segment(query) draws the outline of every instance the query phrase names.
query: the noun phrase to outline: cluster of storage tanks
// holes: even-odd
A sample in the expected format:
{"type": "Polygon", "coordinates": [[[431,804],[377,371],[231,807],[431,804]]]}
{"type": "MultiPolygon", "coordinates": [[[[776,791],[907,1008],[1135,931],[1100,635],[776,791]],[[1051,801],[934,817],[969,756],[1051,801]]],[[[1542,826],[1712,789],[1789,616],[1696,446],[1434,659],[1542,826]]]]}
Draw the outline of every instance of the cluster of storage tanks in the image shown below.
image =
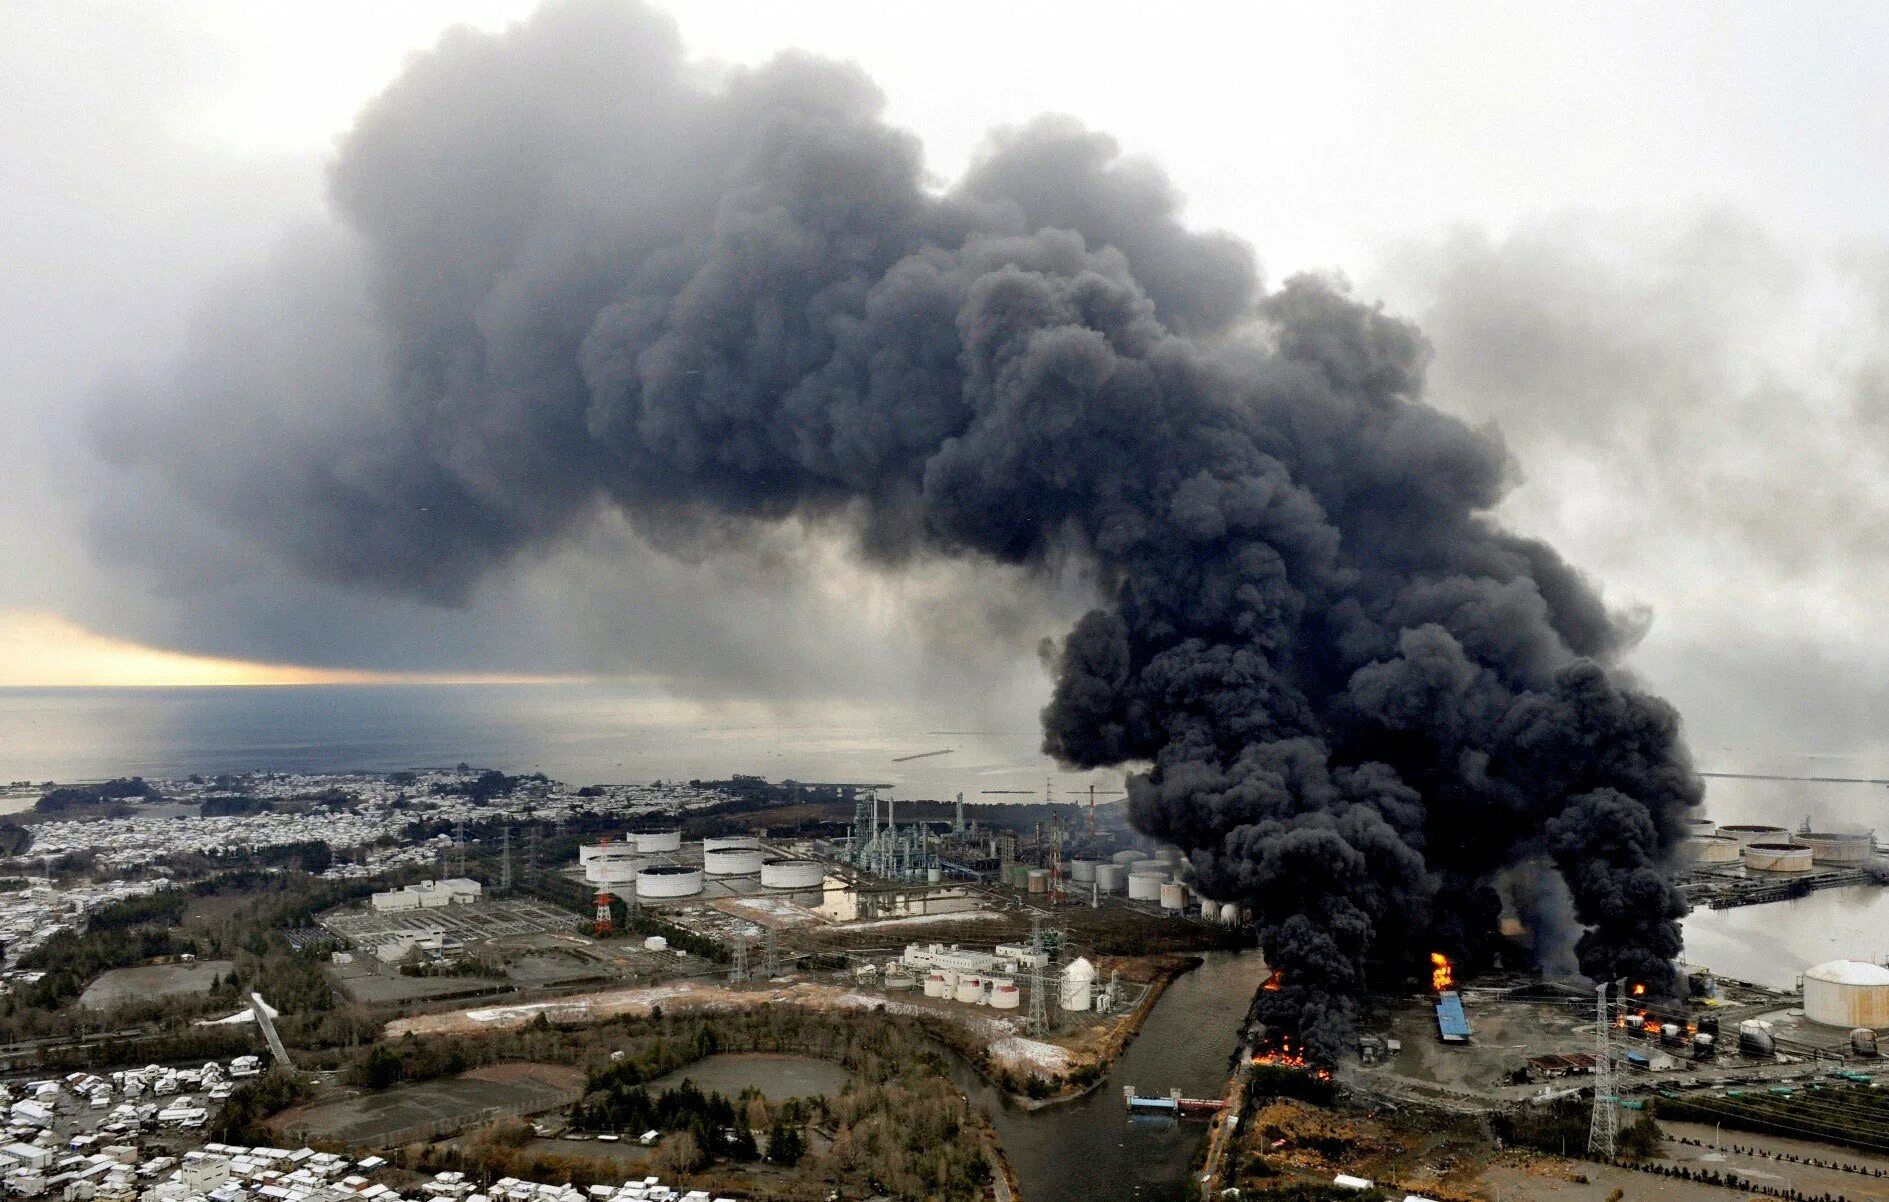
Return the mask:
{"type": "Polygon", "coordinates": [[[619,842],[580,845],[579,859],[586,881],[603,891],[654,899],[690,897],[702,893],[708,879],[759,875],[762,886],[780,890],[818,888],[824,879],[825,869],[818,861],[766,856],[758,839],[752,836],[709,837],[702,842],[702,866],[649,862],[648,856],[681,851],[681,832],[673,829],[628,834],[619,842]]]}
{"type": "MultiPolygon", "coordinates": [[[[1187,886],[1176,878],[1181,853],[1171,850],[1158,856],[1139,851],[1117,852],[1110,860],[1076,859],[1069,862],[1067,875],[1072,891],[1082,894],[1088,885],[1101,892],[1113,894],[1125,893],[1130,900],[1158,903],[1163,909],[1178,913],[1188,909],[1192,897],[1187,886]]],[[[1241,917],[1238,906],[1230,903],[1223,906],[1201,898],[1202,916],[1237,925],[1241,917]]],[[[1037,891],[1036,874],[1049,875],[1042,870],[1032,870],[1027,884],[1032,891],[1037,891]]]]}
{"type": "MultiPolygon", "coordinates": [[[[928,997],[952,1000],[970,1005],[986,1005],[999,1010],[1017,1009],[1021,1005],[1022,993],[1014,977],[964,972],[940,968],[929,971],[923,980],[923,993],[928,997]]],[[[1062,1011],[1088,1011],[1094,1006],[1096,969],[1086,958],[1078,957],[1060,972],[1057,984],[1057,1004],[1062,1011]]],[[[894,971],[900,966],[888,965],[887,972],[887,987],[894,987],[894,971]]]]}
{"type": "Polygon", "coordinates": [[[1708,820],[1693,820],[1681,850],[1686,862],[1703,866],[1739,864],[1752,871],[1784,874],[1807,872],[1817,865],[1854,866],[1870,863],[1874,853],[1871,835],[1824,832],[1793,832],[1781,826],[1765,824],[1729,824],[1717,827],[1708,820]]]}

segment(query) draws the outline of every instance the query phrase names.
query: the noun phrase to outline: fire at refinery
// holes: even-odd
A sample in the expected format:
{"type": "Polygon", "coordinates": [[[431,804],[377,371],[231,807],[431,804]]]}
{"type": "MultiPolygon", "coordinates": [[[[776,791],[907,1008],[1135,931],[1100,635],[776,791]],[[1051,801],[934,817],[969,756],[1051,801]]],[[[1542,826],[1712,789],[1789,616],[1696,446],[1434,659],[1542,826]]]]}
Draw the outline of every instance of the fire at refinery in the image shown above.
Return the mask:
{"type": "Polygon", "coordinates": [[[1429,958],[1432,966],[1431,973],[1431,987],[1434,992],[1440,993],[1453,989],[1455,984],[1452,966],[1448,957],[1439,952],[1431,952],[1429,958]]]}

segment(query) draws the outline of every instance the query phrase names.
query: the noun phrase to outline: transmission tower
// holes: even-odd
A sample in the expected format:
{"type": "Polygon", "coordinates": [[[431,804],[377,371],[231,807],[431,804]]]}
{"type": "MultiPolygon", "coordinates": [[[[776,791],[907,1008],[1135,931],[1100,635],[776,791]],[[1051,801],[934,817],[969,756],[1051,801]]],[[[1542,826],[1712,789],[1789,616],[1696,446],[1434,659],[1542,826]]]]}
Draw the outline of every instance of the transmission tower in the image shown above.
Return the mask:
{"type": "Polygon", "coordinates": [[[1047,1034],[1049,1025],[1046,989],[1050,977],[1040,915],[1033,915],[1030,942],[1031,955],[1029,1012],[1026,1021],[1026,1034],[1039,1039],[1047,1034]]]}
{"type": "Polygon", "coordinates": [[[748,976],[748,950],[749,942],[746,934],[737,934],[733,942],[730,981],[735,984],[745,981],[748,976]]]}
{"type": "Polygon", "coordinates": [[[771,981],[780,975],[780,965],[777,932],[771,927],[765,927],[764,932],[764,979],[771,981]]]}
{"type": "Polygon", "coordinates": [[[1611,1050],[1611,1025],[1608,1010],[1606,981],[1597,984],[1597,1028],[1594,1079],[1593,1109],[1588,1148],[1589,1156],[1610,1161],[1615,1155],[1618,1122],[1611,1050]]]}
{"type": "Polygon", "coordinates": [[[501,851],[500,878],[498,884],[498,891],[503,894],[509,894],[513,885],[510,829],[510,825],[507,821],[501,828],[501,851]]]}

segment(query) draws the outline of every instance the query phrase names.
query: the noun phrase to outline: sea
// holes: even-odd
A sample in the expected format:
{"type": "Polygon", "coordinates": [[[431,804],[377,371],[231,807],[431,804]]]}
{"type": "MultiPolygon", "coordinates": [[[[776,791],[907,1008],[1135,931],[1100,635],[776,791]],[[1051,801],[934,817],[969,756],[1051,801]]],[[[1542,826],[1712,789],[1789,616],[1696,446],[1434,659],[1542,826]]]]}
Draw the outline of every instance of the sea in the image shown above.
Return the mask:
{"type": "Polygon", "coordinates": [[[318,773],[448,767],[461,763],[511,772],[541,772],[571,785],[727,778],[737,773],[782,780],[884,784],[897,799],[948,799],[963,791],[968,803],[1041,800],[1047,788],[1060,800],[1086,799],[1092,785],[1103,802],[1120,797],[1122,772],[1065,772],[1040,753],[1041,732],[1029,725],[1000,730],[951,729],[900,719],[843,721],[776,715],[756,706],[679,702],[632,683],[543,683],[539,684],[357,685],[88,689],[0,688],[0,782],[85,781],[132,775],[169,779],[196,773],[259,771],[318,773]]]}

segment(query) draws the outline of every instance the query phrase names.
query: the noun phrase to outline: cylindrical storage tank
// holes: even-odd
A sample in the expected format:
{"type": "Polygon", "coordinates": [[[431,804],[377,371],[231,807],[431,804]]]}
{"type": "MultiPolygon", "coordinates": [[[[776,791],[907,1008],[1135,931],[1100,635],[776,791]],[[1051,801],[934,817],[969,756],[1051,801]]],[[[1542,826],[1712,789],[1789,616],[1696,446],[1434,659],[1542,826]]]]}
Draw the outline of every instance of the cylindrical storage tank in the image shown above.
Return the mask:
{"type": "Polygon", "coordinates": [[[941,867],[935,866],[931,866],[926,869],[926,880],[927,884],[935,885],[943,882],[943,871],[941,867]]]}
{"type": "Polygon", "coordinates": [[[1095,971],[1093,965],[1085,958],[1079,957],[1067,966],[1062,972],[1059,1005],[1064,1011],[1088,1011],[1091,1007],[1095,971]]]}
{"type": "Polygon", "coordinates": [[[1772,1024],[1763,1020],[1745,1020],[1739,1024],[1739,1050],[1741,1054],[1759,1056],[1774,1056],[1776,1050],[1772,1024]]]}
{"type": "Polygon", "coordinates": [[[1784,842],[1755,842],[1746,845],[1742,852],[1745,869],[1773,873],[1798,873],[1810,871],[1813,866],[1813,856],[1810,848],[1799,844],[1784,842]]]}
{"type": "Polygon", "coordinates": [[[1120,865],[1110,863],[1098,865],[1095,872],[1095,883],[1100,892],[1117,893],[1121,891],[1125,882],[1125,872],[1120,865]]]}
{"type": "Polygon", "coordinates": [[[1124,850],[1113,854],[1111,858],[1112,862],[1118,865],[1129,865],[1146,858],[1143,852],[1136,850],[1124,850]]]}
{"type": "Polygon", "coordinates": [[[665,937],[658,935],[647,937],[644,942],[645,949],[652,952],[662,952],[668,950],[668,942],[665,937]]]}
{"type": "Polygon", "coordinates": [[[703,839],[703,850],[705,854],[715,851],[742,850],[759,850],[761,845],[759,839],[753,836],[723,836],[703,839]]]}
{"type": "Polygon", "coordinates": [[[916,983],[915,976],[901,965],[894,964],[885,971],[884,978],[885,987],[889,990],[911,989],[916,983]]]}
{"type": "Polygon", "coordinates": [[[982,1001],[984,985],[983,978],[974,974],[967,974],[959,978],[955,992],[955,1000],[961,1003],[974,1004],[982,1001]]]}
{"type": "Polygon", "coordinates": [[[1660,1026],[1660,1034],[1662,1041],[1671,1044],[1675,1044],[1681,1041],[1683,1030],[1679,1025],[1672,1023],[1665,1023],[1660,1026]]]}
{"type": "Polygon", "coordinates": [[[1048,892],[1049,872],[1043,869],[1033,869],[1028,872],[1027,879],[1027,886],[1028,892],[1035,894],[1048,892]]]}
{"type": "Polygon", "coordinates": [[[602,853],[609,844],[580,844],[578,851],[578,864],[587,866],[602,853]]]}
{"type": "Polygon", "coordinates": [[[1735,864],[1740,861],[1742,848],[1737,839],[1730,836],[1715,835],[1689,836],[1682,841],[1679,849],[1682,862],[1703,865],[1735,864]]]}
{"type": "Polygon", "coordinates": [[[674,865],[659,865],[642,869],[635,877],[635,888],[639,899],[645,900],[693,896],[702,892],[704,885],[703,870],[691,867],[674,865]]]}
{"type": "Polygon", "coordinates": [[[1695,1058],[1701,1059],[1712,1058],[1715,1054],[1716,1039],[1714,1035],[1704,1032],[1698,1032],[1692,1038],[1692,1051],[1695,1058]]]}
{"type": "Polygon", "coordinates": [[[925,996],[935,998],[941,998],[947,996],[947,988],[944,973],[934,970],[925,977],[923,989],[925,996]]]}
{"type": "Polygon", "coordinates": [[[1625,1027],[1630,1034],[1636,1035],[1643,1034],[1646,1024],[1645,1016],[1631,1013],[1624,1018],[1625,1027]]]}
{"type": "Polygon", "coordinates": [[[1879,1055],[1879,1046],[1875,1031],[1865,1028],[1857,1028],[1851,1032],[1851,1046],[1853,1054],[1864,1057],[1875,1057],[1879,1055]]]}
{"type": "Polygon", "coordinates": [[[638,851],[645,854],[680,851],[682,839],[680,829],[665,829],[661,830],[635,832],[632,837],[638,851]]]}
{"type": "Polygon", "coordinates": [[[1703,818],[1693,818],[1686,821],[1686,834],[1696,837],[1709,837],[1719,833],[1716,823],[1709,819],[1703,818]]]}
{"type": "Polygon", "coordinates": [[[989,1005],[995,1009],[1006,1010],[1019,1008],[1021,1003],[1021,992],[1013,980],[1008,978],[996,978],[991,981],[989,997],[989,1005]]]}
{"type": "Polygon", "coordinates": [[[944,984],[944,996],[948,998],[954,997],[960,981],[960,974],[954,970],[946,970],[942,973],[944,984]]]}
{"type": "Polygon", "coordinates": [[[820,886],[824,879],[824,867],[819,861],[782,859],[776,858],[764,862],[760,868],[760,881],[763,886],[771,888],[788,889],[812,888],[820,886]]]}
{"type": "Polygon", "coordinates": [[[1764,824],[1725,824],[1718,828],[1719,834],[1736,838],[1742,847],[1755,842],[1790,842],[1790,833],[1786,828],[1764,824]]]}
{"type": "Polygon", "coordinates": [[[1811,1022],[1843,1028],[1889,1028],[1889,968],[1862,961],[1840,960],[1819,964],[1804,971],[1804,1014],[1811,1022]]]}
{"type": "Polygon", "coordinates": [[[610,886],[631,885],[644,865],[642,859],[632,856],[617,857],[601,857],[593,860],[585,869],[586,880],[592,884],[610,886]]]}
{"type": "Polygon", "coordinates": [[[1165,877],[1171,874],[1172,866],[1164,859],[1146,858],[1132,863],[1127,867],[1131,875],[1138,872],[1158,873],[1165,877]]]}
{"type": "Polygon", "coordinates": [[[1089,859],[1076,859],[1071,861],[1070,868],[1070,878],[1073,882],[1086,884],[1094,881],[1096,877],[1097,862],[1089,859]]]}
{"type": "Polygon", "coordinates": [[[748,848],[707,850],[704,854],[704,871],[711,876],[735,876],[759,873],[763,866],[763,855],[758,849],[748,848]]]}
{"type": "Polygon", "coordinates": [[[1868,864],[1873,858],[1873,845],[1871,836],[1864,834],[1845,834],[1822,832],[1797,834],[1796,841],[1811,848],[1814,862],[1821,864],[1844,865],[1850,866],[1868,864]]]}
{"type": "Polygon", "coordinates": [[[1219,909],[1219,919],[1221,923],[1230,926],[1238,925],[1240,921],[1240,909],[1236,903],[1228,902],[1221,905],[1219,909]]]}
{"type": "Polygon", "coordinates": [[[1150,901],[1159,901],[1161,894],[1161,886],[1167,882],[1164,874],[1137,872],[1128,876],[1128,895],[1131,900],[1150,901]]]}
{"type": "Polygon", "coordinates": [[[1186,901],[1186,887],[1177,883],[1169,882],[1161,884],[1159,892],[1159,901],[1163,910],[1178,912],[1185,909],[1186,901]]]}

